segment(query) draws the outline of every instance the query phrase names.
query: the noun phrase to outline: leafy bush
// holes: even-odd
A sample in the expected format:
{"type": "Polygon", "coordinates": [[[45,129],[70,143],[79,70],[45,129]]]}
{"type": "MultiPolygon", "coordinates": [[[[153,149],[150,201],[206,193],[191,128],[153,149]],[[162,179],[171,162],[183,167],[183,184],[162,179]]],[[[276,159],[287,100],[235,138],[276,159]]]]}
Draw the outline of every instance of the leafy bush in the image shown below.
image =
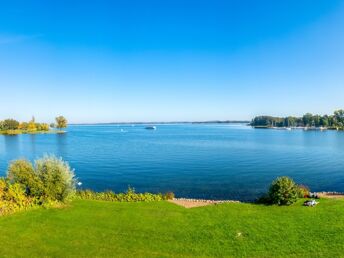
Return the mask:
{"type": "Polygon", "coordinates": [[[69,199],[74,195],[76,182],[74,171],[70,168],[69,164],[61,159],[54,156],[47,156],[35,161],[35,170],[43,185],[43,194],[44,198],[51,200],[62,201],[69,199]]]}
{"type": "Polygon", "coordinates": [[[30,196],[40,197],[42,196],[44,191],[42,182],[34,169],[33,165],[28,161],[24,159],[20,159],[11,162],[8,168],[7,175],[8,179],[13,183],[18,183],[24,186],[26,191],[26,194],[30,196]]]}
{"type": "Polygon", "coordinates": [[[76,181],[73,172],[67,162],[65,162],[61,159],[54,156],[47,156],[35,161],[35,167],[28,160],[17,160],[10,163],[7,173],[7,179],[3,178],[0,178],[0,215],[8,214],[23,209],[37,205],[50,206],[53,204],[55,206],[62,202],[71,198],[75,192],[75,185],[76,181]]]}
{"type": "Polygon", "coordinates": [[[269,189],[269,197],[271,201],[273,204],[284,205],[289,205],[293,203],[297,200],[299,191],[297,186],[293,180],[291,178],[287,177],[280,177],[275,180],[272,183],[269,189]]]}
{"type": "Polygon", "coordinates": [[[75,184],[76,182],[74,173],[67,162],[65,162],[60,158],[53,156],[46,156],[35,161],[35,168],[28,160],[17,160],[10,163],[7,174],[9,180],[13,183],[17,183],[23,186],[27,195],[43,201],[64,201],[71,198],[75,191],[75,184]]]}
{"type": "Polygon", "coordinates": [[[21,184],[16,183],[12,184],[7,180],[3,178],[0,178],[0,216],[3,215],[12,213],[19,210],[25,209],[34,205],[34,201],[30,198],[25,194],[25,190],[21,184]]]}
{"type": "Polygon", "coordinates": [[[164,200],[173,200],[175,198],[175,194],[172,192],[167,192],[167,193],[163,195],[164,200]]]}
{"type": "Polygon", "coordinates": [[[134,188],[129,187],[126,193],[119,193],[117,194],[111,191],[101,192],[95,192],[91,190],[86,190],[78,191],[77,194],[77,198],[81,199],[96,200],[108,201],[117,202],[143,202],[158,201],[165,200],[169,198],[173,195],[174,197],[174,193],[170,193],[163,195],[160,193],[156,194],[148,193],[136,193],[134,188]]]}
{"type": "Polygon", "coordinates": [[[310,189],[307,186],[303,185],[299,185],[297,186],[298,190],[298,197],[301,198],[305,198],[309,197],[310,193],[310,189]]]}

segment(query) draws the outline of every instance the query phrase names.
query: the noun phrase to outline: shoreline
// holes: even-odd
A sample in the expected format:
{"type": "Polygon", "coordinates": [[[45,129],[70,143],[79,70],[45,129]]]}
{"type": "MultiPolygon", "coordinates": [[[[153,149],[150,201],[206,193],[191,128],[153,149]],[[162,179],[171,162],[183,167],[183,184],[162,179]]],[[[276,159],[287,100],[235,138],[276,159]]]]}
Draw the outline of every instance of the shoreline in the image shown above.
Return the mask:
{"type": "Polygon", "coordinates": [[[30,135],[37,134],[63,134],[68,132],[66,131],[53,130],[45,131],[28,131],[14,130],[12,131],[0,131],[0,135],[9,136],[13,136],[25,134],[32,134],[30,135]]]}
{"type": "MultiPolygon", "coordinates": [[[[174,198],[170,200],[167,201],[169,202],[181,206],[185,208],[191,208],[207,206],[228,203],[255,203],[254,201],[250,202],[249,201],[229,200],[220,200],[206,199],[184,198],[174,198]]],[[[326,191],[327,192],[323,191],[319,192],[315,192],[311,193],[313,196],[317,196],[317,198],[322,199],[320,198],[339,199],[344,199],[344,192],[326,191]]],[[[316,197],[308,197],[305,199],[310,198],[308,199],[313,199],[316,197]]]]}
{"type": "Polygon", "coordinates": [[[160,124],[162,125],[167,124],[248,124],[251,122],[247,120],[232,120],[234,121],[228,120],[215,120],[213,121],[177,121],[163,122],[159,121],[153,122],[155,121],[139,122],[111,122],[105,123],[107,122],[101,123],[70,123],[69,125],[73,126],[86,125],[133,125],[160,124]]]}
{"type": "Polygon", "coordinates": [[[284,130],[303,130],[307,131],[307,130],[311,131],[314,130],[318,131],[329,130],[335,130],[339,131],[343,129],[332,127],[310,127],[300,126],[286,127],[282,126],[278,127],[266,126],[261,126],[249,125],[252,127],[256,129],[267,129],[284,130]]]}

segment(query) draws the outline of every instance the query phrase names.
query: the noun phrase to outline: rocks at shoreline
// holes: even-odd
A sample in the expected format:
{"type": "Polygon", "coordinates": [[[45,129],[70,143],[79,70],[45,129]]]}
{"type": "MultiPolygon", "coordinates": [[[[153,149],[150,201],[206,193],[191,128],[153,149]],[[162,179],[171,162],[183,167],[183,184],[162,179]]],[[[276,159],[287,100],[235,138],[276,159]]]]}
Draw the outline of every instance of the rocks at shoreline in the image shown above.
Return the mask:
{"type": "Polygon", "coordinates": [[[179,201],[194,202],[202,202],[211,204],[216,203],[240,203],[240,201],[236,200],[215,200],[199,199],[182,198],[174,198],[173,200],[179,201]]]}

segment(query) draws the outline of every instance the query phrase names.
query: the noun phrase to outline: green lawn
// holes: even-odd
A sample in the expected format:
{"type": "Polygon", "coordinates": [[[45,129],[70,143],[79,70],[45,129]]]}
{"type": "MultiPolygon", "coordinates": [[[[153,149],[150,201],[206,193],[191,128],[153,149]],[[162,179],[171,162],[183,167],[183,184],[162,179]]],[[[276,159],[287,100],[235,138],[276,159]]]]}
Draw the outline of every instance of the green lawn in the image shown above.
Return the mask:
{"type": "Polygon", "coordinates": [[[192,257],[337,257],[344,257],[344,201],[322,199],[316,208],[302,207],[301,202],[289,207],[282,207],[247,204],[224,204],[190,209],[186,209],[167,202],[137,203],[116,203],[97,201],[74,201],[69,207],[61,209],[38,209],[0,218],[0,257],[40,257],[44,256],[59,257],[192,257]]]}

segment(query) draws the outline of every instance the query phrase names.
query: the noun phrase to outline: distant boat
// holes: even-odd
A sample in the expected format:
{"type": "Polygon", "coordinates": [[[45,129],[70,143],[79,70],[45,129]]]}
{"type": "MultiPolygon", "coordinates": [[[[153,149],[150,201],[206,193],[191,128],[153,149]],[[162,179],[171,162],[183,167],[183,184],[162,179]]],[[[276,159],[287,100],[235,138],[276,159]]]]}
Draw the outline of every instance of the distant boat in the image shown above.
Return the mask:
{"type": "Polygon", "coordinates": [[[291,130],[291,128],[289,127],[272,127],[272,129],[281,130],[291,130]]]}
{"type": "Polygon", "coordinates": [[[145,128],[145,129],[150,130],[156,130],[157,129],[156,126],[148,126],[146,127],[145,128]]]}
{"type": "Polygon", "coordinates": [[[313,126],[311,127],[304,127],[304,130],[307,131],[309,130],[314,131],[324,131],[328,129],[325,127],[317,127],[313,126]]]}

